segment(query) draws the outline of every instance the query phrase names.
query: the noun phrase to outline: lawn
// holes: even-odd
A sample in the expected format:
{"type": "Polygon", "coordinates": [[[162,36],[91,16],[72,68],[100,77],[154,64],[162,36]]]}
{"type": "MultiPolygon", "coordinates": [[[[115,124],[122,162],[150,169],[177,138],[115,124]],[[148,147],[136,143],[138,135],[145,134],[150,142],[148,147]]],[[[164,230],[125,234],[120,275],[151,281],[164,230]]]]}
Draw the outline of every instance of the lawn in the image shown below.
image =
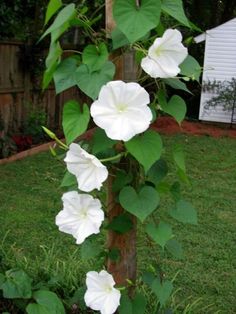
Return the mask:
{"type": "MultiPolygon", "coordinates": [[[[170,158],[169,149],[175,142],[183,142],[186,155],[186,163],[191,185],[182,187],[185,199],[190,201],[198,211],[199,224],[197,226],[174,224],[174,232],[183,245],[186,258],[182,260],[165,259],[164,269],[167,277],[172,278],[177,274],[175,281],[176,289],[180,288],[175,294],[171,302],[176,309],[175,313],[236,313],[236,190],[236,140],[227,138],[216,139],[208,137],[200,137],[180,135],[169,137],[164,137],[167,159],[170,158]],[[185,310],[191,305],[192,309],[185,310]]],[[[84,278],[84,273],[92,269],[92,261],[83,261],[80,256],[80,252],[71,236],[60,233],[54,223],[55,215],[61,208],[60,200],[61,194],[60,183],[64,169],[62,165],[54,160],[49,153],[42,153],[17,162],[0,167],[0,263],[0,270],[16,267],[23,267],[36,281],[43,280],[50,280],[52,286],[57,286],[57,290],[65,297],[72,295],[84,278]]],[[[142,245],[145,241],[142,233],[139,237],[139,269],[145,269],[152,259],[152,255],[148,247],[142,245]]],[[[162,200],[161,216],[165,216],[167,211],[171,205],[170,199],[165,195],[162,200]]],[[[172,167],[167,180],[173,176],[174,171],[172,167]]]]}

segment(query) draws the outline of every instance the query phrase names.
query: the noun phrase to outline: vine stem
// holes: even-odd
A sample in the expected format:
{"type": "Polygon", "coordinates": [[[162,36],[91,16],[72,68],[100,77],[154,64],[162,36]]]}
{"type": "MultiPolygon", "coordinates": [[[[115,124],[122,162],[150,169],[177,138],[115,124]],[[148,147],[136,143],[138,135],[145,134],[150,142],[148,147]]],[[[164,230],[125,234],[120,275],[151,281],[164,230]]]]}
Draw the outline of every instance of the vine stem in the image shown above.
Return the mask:
{"type": "Polygon", "coordinates": [[[116,155],[105,159],[101,159],[100,162],[105,163],[103,162],[113,161],[118,159],[124,156],[126,154],[124,153],[120,153],[116,155]]]}

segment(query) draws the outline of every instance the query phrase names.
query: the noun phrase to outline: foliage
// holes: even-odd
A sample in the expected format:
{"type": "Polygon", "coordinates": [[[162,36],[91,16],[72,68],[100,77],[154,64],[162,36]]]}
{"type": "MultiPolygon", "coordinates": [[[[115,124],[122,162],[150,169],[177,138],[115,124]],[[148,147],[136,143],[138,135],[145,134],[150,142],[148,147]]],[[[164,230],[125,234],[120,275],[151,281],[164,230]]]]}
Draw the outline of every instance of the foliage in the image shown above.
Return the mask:
{"type": "Polygon", "coordinates": [[[234,78],[233,78],[229,81],[216,81],[210,82],[212,81],[204,82],[203,85],[203,91],[212,92],[214,96],[209,100],[208,100],[204,106],[204,109],[210,109],[211,107],[222,106],[224,111],[228,111],[232,112],[233,108],[236,108],[236,79],[234,78]]]}
{"type": "Polygon", "coordinates": [[[0,131],[0,158],[5,158],[10,156],[16,152],[17,151],[17,147],[15,143],[9,135],[5,134],[5,132],[4,131],[0,131]]]}
{"type": "MultiPolygon", "coordinates": [[[[199,79],[200,67],[197,61],[191,56],[187,58],[187,50],[182,43],[182,36],[178,30],[165,30],[160,18],[166,14],[178,21],[181,25],[193,29],[197,28],[187,20],[181,0],[175,2],[151,0],[135,1],[115,1],[112,12],[116,23],[116,36],[112,36],[111,42],[103,31],[97,32],[95,37],[94,19],[88,19],[87,6],[76,6],[73,2],[65,5],[60,1],[51,0],[47,8],[44,32],[40,40],[50,35],[50,46],[43,81],[43,89],[47,88],[51,81],[54,81],[57,94],[73,86],[77,86],[84,94],[93,100],[90,110],[87,104],[82,106],[72,100],[65,105],[62,124],[66,139],[66,144],[62,143],[53,132],[45,128],[46,133],[59,144],[66,154],[65,160],[69,172],[77,177],[79,193],[91,192],[96,204],[93,209],[93,219],[89,213],[89,205],[81,205],[79,200],[75,205],[75,199],[80,200],[74,180],[66,174],[62,185],[70,192],[63,195],[63,210],[56,216],[56,223],[61,230],[72,235],[80,245],[84,241],[82,248],[83,255],[90,254],[95,247],[87,237],[98,233],[104,217],[100,200],[104,203],[104,195],[114,193],[114,188],[102,186],[109,172],[114,176],[127,173],[131,174],[118,189],[114,197],[124,210],[123,214],[113,217],[111,203],[106,209],[109,223],[105,231],[113,229],[109,236],[115,238],[121,233],[126,239],[129,244],[130,228],[134,229],[136,218],[140,220],[143,229],[146,233],[148,242],[160,246],[162,252],[168,251],[176,257],[181,255],[181,248],[172,229],[172,224],[158,217],[157,221],[150,223],[150,218],[155,216],[161,203],[161,192],[154,176],[160,177],[159,168],[154,166],[161,158],[163,151],[161,136],[149,128],[151,121],[155,121],[162,110],[174,117],[180,125],[186,114],[186,102],[178,95],[169,96],[164,79],[176,77],[182,88],[187,90],[184,81],[199,79]],[[150,111],[150,96],[138,83],[111,82],[116,74],[116,63],[108,57],[115,52],[115,47],[122,47],[129,55],[135,50],[144,71],[156,79],[152,81],[154,95],[150,111]],[[82,49],[74,50],[69,57],[63,58],[61,39],[64,33],[70,31],[75,25],[86,34],[89,42],[82,49]],[[89,154],[94,148],[99,146],[101,133],[93,138],[92,142],[78,142],[77,138],[85,133],[89,126],[90,115],[106,137],[104,150],[89,154]],[[149,74],[149,62],[155,62],[157,69],[149,74]],[[154,39],[163,35],[161,45],[156,40],[147,52],[154,39]],[[123,219],[128,228],[120,228],[123,219]],[[86,236],[82,237],[79,234],[81,227],[86,236]]],[[[185,200],[180,191],[180,184],[174,182],[169,191],[174,196],[172,209],[168,211],[168,219],[173,218],[179,222],[197,224],[197,214],[193,206],[185,200]]],[[[167,303],[174,289],[172,281],[162,275],[162,270],[150,273],[153,279],[147,287],[156,299],[156,311],[168,310],[167,303]]],[[[121,299],[124,307],[128,306],[133,312],[138,308],[145,312],[147,305],[145,294],[139,294],[138,290],[145,282],[138,283],[139,278],[133,278],[129,273],[116,284],[125,285],[124,289],[129,291],[132,285],[135,289],[134,297],[130,299],[123,293],[121,299]]],[[[97,254],[103,256],[103,263],[108,259],[119,267],[127,262],[122,254],[122,246],[109,245],[102,253],[98,250],[97,254]]],[[[176,174],[180,181],[188,183],[183,150],[177,145],[173,150],[173,158],[177,169],[176,174]]],[[[111,280],[109,284],[110,297],[115,296],[114,303],[119,304],[120,292],[111,280]]],[[[98,300],[89,300],[89,307],[103,312],[107,302],[102,302],[98,300]]],[[[100,273],[90,272],[85,299],[94,298],[94,293],[89,292],[88,285],[93,285],[90,278],[100,278],[100,273]]],[[[151,80],[141,73],[137,80],[143,84],[151,80]]],[[[104,299],[109,297],[108,291],[100,289],[104,299]]],[[[91,196],[83,195],[83,199],[91,199],[91,196]]],[[[52,153],[59,159],[55,150],[52,153]]],[[[112,277],[105,271],[107,278],[112,277]]],[[[178,90],[179,85],[172,84],[178,90]]],[[[136,261],[132,261],[134,268],[136,261]]],[[[123,313],[128,313],[127,308],[123,313]]]]}
{"type": "Polygon", "coordinates": [[[0,273],[0,291],[2,291],[3,298],[8,299],[13,299],[22,300],[28,300],[24,303],[18,303],[21,304],[25,304],[20,306],[21,310],[25,309],[26,313],[31,314],[43,314],[47,313],[58,314],[66,314],[62,303],[55,293],[48,291],[44,285],[43,289],[36,289],[32,284],[32,280],[23,270],[19,269],[10,269],[4,273],[6,274],[0,273]],[[33,298],[37,303],[31,303],[33,298]]]}
{"type": "Polygon", "coordinates": [[[30,104],[29,108],[29,112],[23,126],[23,133],[27,136],[31,136],[33,141],[33,143],[38,143],[44,139],[44,133],[42,129],[42,125],[45,125],[47,118],[45,111],[43,109],[37,108],[33,109],[30,104]]]}

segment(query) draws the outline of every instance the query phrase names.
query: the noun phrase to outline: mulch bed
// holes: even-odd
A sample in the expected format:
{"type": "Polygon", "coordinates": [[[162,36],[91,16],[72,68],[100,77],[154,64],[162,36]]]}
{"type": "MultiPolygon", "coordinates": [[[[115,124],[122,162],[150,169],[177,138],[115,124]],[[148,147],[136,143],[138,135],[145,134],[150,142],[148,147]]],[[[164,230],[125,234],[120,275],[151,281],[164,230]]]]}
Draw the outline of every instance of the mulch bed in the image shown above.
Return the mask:
{"type": "Polygon", "coordinates": [[[232,129],[229,125],[216,124],[218,125],[200,122],[193,122],[185,120],[182,123],[180,127],[178,124],[173,118],[169,117],[159,117],[156,122],[152,125],[154,129],[163,134],[170,135],[181,133],[188,134],[197,135],[197,136],[201,135],[205,135],[215,137],[229,137],[236,138],[236,133],[235,124],[232,129]]]}
{"type": "MultiPolygon", "coordinates": [[[[235,126],[232,128],[230,128],[230,125],[215,125],[206,123],[198,122],[193,122],[185,120],[180,127],[178,124],[173,118],[169,117],[159,117],[156,122],[152,124],[152,128],[157,131],[163,134],[167,135],[171,135],[181,133],[194,135],[198,136],[203,135],[215,137],[227,137],[236,138],[236,131],[235,126]]],[[[53,146],[54,142],[49,142],[51,143],[46,143],[35,147],[28,150],[24,151],[5,159],[0,159],[0,165],[16,161],[24,158],[30,156],[37,154],[37,153],[49,150],[49,146],[53,146]]],[[[81,137],[90,138],[94,130],[94,128],[81,137]]]]}

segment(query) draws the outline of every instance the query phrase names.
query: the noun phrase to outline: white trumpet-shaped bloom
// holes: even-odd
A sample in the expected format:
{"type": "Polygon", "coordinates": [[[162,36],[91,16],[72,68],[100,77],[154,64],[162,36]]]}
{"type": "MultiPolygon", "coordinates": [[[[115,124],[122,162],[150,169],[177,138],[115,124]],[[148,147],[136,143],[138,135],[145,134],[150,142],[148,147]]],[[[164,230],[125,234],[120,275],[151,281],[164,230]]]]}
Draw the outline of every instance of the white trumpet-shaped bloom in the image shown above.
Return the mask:
{"type": "Polygon", "coordinates": [[[63,210],[60,211],[56,217],[56,224],[59,228],[60,231],[70,234],[76,239],[76,243],[80,244],[89,236],[93,234],[98,234],[100,230],[99,230],[103,220],[104,220],[104,213],[101,207],[100,201],[87,194],[80,194],[75,191],[69,191],[71,192],[64,193],[62,198],[63,204],[63,210]]]}
{"type": "Polygon", "coordinates": [[[100,311],[103,314],[113,314],[116,310],[120,304],[120,300],[121,294],[118,289],[114,288],[115,282],[111,274],[104,270],[103,270],[98,273],[94,271],[87,272],[86,279],[87,290],[84,297],[85,302],[87,306],[94,310],[100,311]]]}
{"type": "Polygon", "coordinates": [[[149,74],[152,78],[168,78],[177,76],[180,71],[179,65],[184,61],[188,54],[187,48],[183,46],[182,41],[182,34],[177,30],[169,29],[164,32],[162,37],[156,39],[151,47],[149,48],[147,57],[142,59],[141,66],[145,72],[149,74]]]}
{"type": "Polygon", "coordinates": [[[66,163],[68,171],[76,176],[78,183],[78,189],[85,192],[89,192],[95,189],[100,190],[103,182],[107,179],[108,175],[108,171],[106,167],[94,156],[88,153],[77,144],[73,143],[69,146],[69,149],[64,160],[66,163]]]}
{"type": "Polygon", "coordinates": [[[137,83],[126,83],[122,81],[111,81],[102,87],[97,100],[91,105],[91,115],[94,121],[100,128],[104,129],[108,137],[115,140],[119,140],[128,141],[137,134],[144,132],[150,125],[152,118],[152,114],[148,105],[150,102],[149,93],[137,83]]]}

